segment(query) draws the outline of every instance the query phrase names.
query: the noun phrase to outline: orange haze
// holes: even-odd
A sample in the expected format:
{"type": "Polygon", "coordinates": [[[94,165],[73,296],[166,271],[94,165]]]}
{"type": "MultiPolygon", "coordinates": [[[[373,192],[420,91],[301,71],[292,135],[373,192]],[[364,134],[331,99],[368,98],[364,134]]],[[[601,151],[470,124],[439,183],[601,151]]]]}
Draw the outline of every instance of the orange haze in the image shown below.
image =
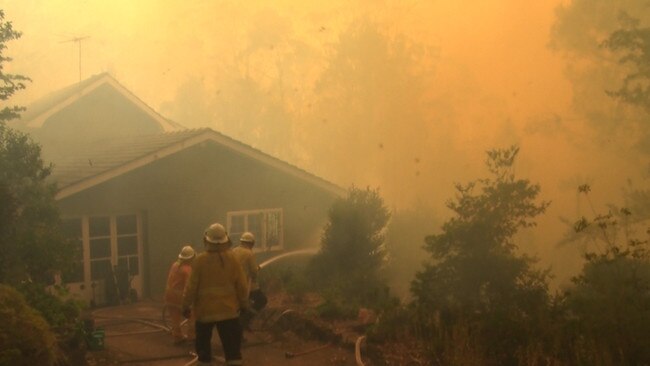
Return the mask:
{"type": "MultiPolygon", "coordinates": [[[[572,108],[573,86],[565,76],[566,60],[547,46],[560,0],[418,1],[324,1],[320,4],[296,0],[274,1],[246,1],[90,0],[0,1],[0,6],[24,37],[10,44],[7,53],[15,59],[8,67],[10,72],[27,75],[34,81],[12,101],[22,104],[79,80],[79,43],[68,41],[74,37],[87,36],[81,43],[81,78],[107,71],[147,103],[170,118],[181,115],[185,106],[175,101],[180,87],[190,79],[199,80],[210,95],[218,94],[242,51],[268,39],[268,50],[251,58],[250,77],[265,89],[279,76],[273,62],[282,59],[285,49],[273,43],[277,34],[255,29],[275,29],[281,38],[288,34],[313,52],[309,63],[293,65],[291,70],[302,70],[287,77],[286,89],[295,91],[282,96],[295,117],[288,127],[295,138],[292,146],[278,156],[341,185],[379,186],[390,207],[401,209],[420,201],[430,205],[441,216],[449,215],[443,203],[453,195],[453,183],[471,180],[485,175],[485,150],[517,144],[522,148],[516,173],[542,185],[542,198],[553,202],[530,241],[521,246],[551,263],[562,278],[574,267],[554,244],[565,229],[557,216],[573,218],[585,208],[576,199],[575,186],[586,181],[592,184],[594,201],[600,207],[617,199],[627,178],[640,179],[640,166],[648,157],[630,154],[624,135],[603,141],[572,108]],[[363,141],[364,135],[346,136],[345,125],[319,126],[306,122],[314,88],[341,33],[362,18],[380,25],[382,33],[388,37],[401,37],[430,51],[411,65],[426,71],[419,76],[425,86],[424,121],[413,134],[402,134],[411,127],[408,120],[396,121],[378,136],[386,140],[368,142],[374,149],[350,152],[346,162],[327,161],[331,156],[316,153],[319,144],[337,144],[336,140],[323,141],[320,129],[338,128],[341,141],[363,141]],[[406,161],[393,161],[376,154],[396,156],[406,161]]],[[[255,146],[258,142],[254,132],[233,136],[255,146]]],[[[210,121],[201,124],[230,134],[229,126],[210,121]]],[[[192,120],[180,120],[188,127],[200,127],[192,120]]]]}

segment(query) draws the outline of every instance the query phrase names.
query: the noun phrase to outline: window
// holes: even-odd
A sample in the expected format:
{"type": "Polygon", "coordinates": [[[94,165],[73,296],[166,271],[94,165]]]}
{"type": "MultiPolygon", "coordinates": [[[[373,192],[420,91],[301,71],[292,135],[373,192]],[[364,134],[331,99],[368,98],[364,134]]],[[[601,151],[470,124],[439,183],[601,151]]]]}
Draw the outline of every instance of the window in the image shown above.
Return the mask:
{"type": "Polygon", "coordinates": [[[61,278],[69,287],[72,294],[79,295],[97,305],[103,305],[115,300],[115,287],[123,300],[128,293],[127,288],[133,288],[140,294],[143,288],[142,267],[142,216],[134,213],[125,213],[118,215],[100,215],[63,218],[62,223],[62,232],[68,238],[78,243],[78,249],[75,255],[75,266],[62,272],[61,278]]]}
{"type": "Polygon", "coordinates": [[[112,275],[111,262],[111,246],[110,223],[110,217],[89,217],[89,244],[91,280],[95,281],[105,279],[112,275]]]}
{"type": "Polygon", "coordinates": [[[74,267],[62,274],[66,283],[84,282],[84,250],[86,257],[90,281],[98,281],[114,275],[113,271],[116,269],[123,270],[133,276],[139,275],[139,238],[138,215],[134,214],[112,216],[95,216],[79,218],[64,218],[62,227],[64,235],[78,243],[77,260],[74,267]],[[118,268],[114,268],[117,264],[118,268]]]}
{"type": "Polygon", "coordinates": [[[228,230],[229,235],[234,244],[238,243],[241,236],[244,232],[248,231],[254,234],[256,239],[255,251],[260,251],[281,250],[283,247],[283,213],[282,209],[261,209],[259,210],[236,211],[228,212],[227,216],[228,230]]]}
{"type": "Polygon", "coordinates": [[[122,270],[126,270],[129,274],[134,276],[139,274],[138,259],[138,240],[137,219],[136,215],[124,215],[116,217],[117,247],[118,267],[122,270]]]}

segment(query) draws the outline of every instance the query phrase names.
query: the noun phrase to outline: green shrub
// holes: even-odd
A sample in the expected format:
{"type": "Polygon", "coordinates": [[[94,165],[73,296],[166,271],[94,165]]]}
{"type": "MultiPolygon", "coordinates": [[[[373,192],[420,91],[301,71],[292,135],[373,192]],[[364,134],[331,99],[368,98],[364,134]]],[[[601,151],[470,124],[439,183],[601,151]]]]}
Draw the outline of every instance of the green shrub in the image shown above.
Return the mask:
{"type": "Polygon", "coordinates": [[[345,308],[365,307],[375,308],[385,302],[389,297],[384,273],[386,260],[385,241],[385,234],[390,214],[377,190],[367,189],[363,190],[352,187],[349,191],[347,197],[337,200],[329,210],[329,221],[326,225],[322,239],[320,252],[312,258],[308,268],[308,275],[314,287],[332,304],[345,304],[345,308]]]}
{"type": "Polygon", "coordinates": [[[414,336],[417,332],[418,321],[414,316],[415,313],[404,307],[397,304],[395,306],[387,307],[382,311],[378,317],[376,322],[369,327],[368,338],[371,341],[377,342],[398,341],[405,338],[414,336]]]}
{"type": "Polygon", "coordinates": [[[357,303],[346,302],[344,297],[334,288],[320,293],[323,297],[323,301],[317,306],[316,311],[319,317],[326,319],[351,319],[356,317],[358,313],[359,307],[357,303]]]}
{"type": "Polygon", "coordinates": [[[306,277],[305,270],[305,263],[298,262],[295,260],[289,260],[280,266],[274,266],[264,269],[260,276],[260,286],[269,290],[269,291],[278,290],[283,290],[292,295],[301,295],[311,289],[309,281],[306,277]]]}
{"type": "Polygon", "coordinates": [[[32,365],[47,366],[54,365],[63,358],[57,342],[56,336],[47,322],[38,312],[28,305],[23,296],[16,290],[8,286],[0,284],[0,325],[0,365],[32,365]]]}
{"type": "Polygon", "coordinates": [[[82,302],[69,299],[65,299],[67,295],[67,291],[64,287],[57,286],[46,288],[42,285],[37,283],[23,283],[15,287],[22,294],[29,305],[40,313],[49,324],[57,336],[62,347],[68,352],[76,352],[84,347],[84,339],[83,328],[80,318],[80,313],[83,308],[82,302]]]}
{"type": "MultiPolygon", "coordinates": [[[[612,207],[607,214],[594,214],[592,219],[582,218],[574,224],[574,233],[567,238],[567,242],[579,242],[594,245],[592,250],[584,255],[585,262],[581,273],[573,279],[573,286],[566,292],[560,304],[560,309],[565,312],[566,324],[565,336],[572,348],[570,353],[572,362],[577,363],[581,362],[597,365],[619,364],[634,365],[650,364],[650,241],[637,239],[645,235],[637,233],[638,229],[650,230],[632,219],[632,211],[625,208],[619,209],[612,207]]],[[[588,196],[590,189],[588,185],[579,186],[579,192],[588,196]]]]}
{"type": "Polygon", "coordinates": [[[36,283],[23,283],[16,286],[17,290],[22,293],[29,305],[38,310],[53,328],[63,330],[77,321],[82,307],[82,303],[71,299],[64,300],[67,292],[64,287],[57,286],[51,287],[49,290],[40,284],[36,283]]]}
{"type": "Polygon", "coordinates": [[[545,211],[548,202],[536,202],[541,188],[527,180],[515,178],[514,165],[519,149],[514,146],[508,149],[488,151],[487,165],[491,174],[490,178],[479,179],[464,185],[458,184],[456,197],[447,204],[455,214],[442,225],[442,232],[425,238],[425,247],[431,258],[417,275],[411,286],[417,311],[422,314],[440,314],[440,321],[425,321],[432,328],[428,330],[437,351],[443,359],[452,359],[457,355],[468,354],[462,349],[458,349],[455,345],[465,344],[495,364],[506,365],[518,364],[517,353],[539,340],[547,314],[549,299],[547,291],[548,272],[535,269],[535,259],[519,254],[515,240],[516,234],[521,230],[535,225],[534,218],[545,211]]]}

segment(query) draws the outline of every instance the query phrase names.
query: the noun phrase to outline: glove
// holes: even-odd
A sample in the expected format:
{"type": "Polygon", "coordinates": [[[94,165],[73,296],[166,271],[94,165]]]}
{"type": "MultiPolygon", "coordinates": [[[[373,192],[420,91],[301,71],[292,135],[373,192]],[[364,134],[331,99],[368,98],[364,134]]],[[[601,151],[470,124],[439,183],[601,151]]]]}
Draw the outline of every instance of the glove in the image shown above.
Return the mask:
{"type": "Polygon", "coordinates": [[[183,308],[182,310],[182,314],[185,319],[189,319],[191,315],[191,311],[190,308],[183,308]]]}
{"type": "Polygon", "coordinates": [[[250,295],[251,305],[254,311],[258,312],[262,310],[267,304],[268,300],[266,296],[260,289],[256,289],[256,290],[251,291],[250,295]]]}

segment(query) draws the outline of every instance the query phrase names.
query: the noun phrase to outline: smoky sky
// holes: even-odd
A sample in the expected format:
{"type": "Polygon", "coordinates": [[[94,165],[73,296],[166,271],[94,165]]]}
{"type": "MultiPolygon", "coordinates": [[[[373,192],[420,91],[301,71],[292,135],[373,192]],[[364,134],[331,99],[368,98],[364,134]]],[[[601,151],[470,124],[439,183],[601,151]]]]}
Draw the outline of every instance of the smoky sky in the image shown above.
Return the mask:
{"type": "Polygon", "coordinates": [[[586,208],[576,194],[577,184],[590,183],[597,209],[619,200],[623,186],[631,183],[647,188],[648,152],[638,148],[638,136],[647,134],[647,116],[607,97],[605,90],[621,76],[613,55],[603,62],[598,43],[621,24],[622,14],[650,14],[643,1],[522,1],[514,0],[473,2],[451,1],[330,1],[321,4],[299,1],[193,1],[184,3],[154,0],[24,1],[0,1],[7,17],[24,36],[9,44],[8,55],[14,58],[7,71],[29,76],[34,81],[12,101],[26,105],[42,95],[78,81],[81,60],[81,78],[107,71],[154,109],[189,128],[211,127],[338,184],[379,187],[390,208],[401,209],[424,203],[441,216],[449,215],[444,202],[453,196],[453,184],[486,176],[485,150],[518,144],[521,149],[516,175],[542,185],[541,198],[553,202],[533,235],[525,237],[523,248],[562,268],[555,242],[566,228],[558,217],[574,218],[586,208]],[[70,40],[83,36],[81,43],[70,40]]]}

